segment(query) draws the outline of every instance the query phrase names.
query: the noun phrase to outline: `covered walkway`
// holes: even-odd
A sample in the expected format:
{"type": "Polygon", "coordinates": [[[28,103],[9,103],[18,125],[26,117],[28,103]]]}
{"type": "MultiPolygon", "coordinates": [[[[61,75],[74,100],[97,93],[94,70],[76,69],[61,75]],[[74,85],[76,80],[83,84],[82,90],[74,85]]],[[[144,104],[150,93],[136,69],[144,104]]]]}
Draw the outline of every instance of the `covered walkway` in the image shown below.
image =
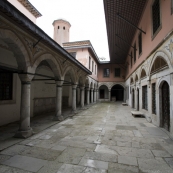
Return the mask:
{"type": "Polygon", "coordinates": [[[145,118],[135,118],[130,114],[131,108],[127,106],[122,106],[120,102],[108,102],[106,103],[100,103],[96,104],[91,107],[76,114],[73,118],[69,118],[59,123],[54,124],[49,128],[38,133],[27,139],[20,141],[16,144],[0,152],[0,172],[8,172],[29,173],[33,172],[44,173],[116,173],[140,173],[144,172],[149,173],[155,172],[162,173],[173,173],[173,141],[165,131],[147,122],[145,118]]]}

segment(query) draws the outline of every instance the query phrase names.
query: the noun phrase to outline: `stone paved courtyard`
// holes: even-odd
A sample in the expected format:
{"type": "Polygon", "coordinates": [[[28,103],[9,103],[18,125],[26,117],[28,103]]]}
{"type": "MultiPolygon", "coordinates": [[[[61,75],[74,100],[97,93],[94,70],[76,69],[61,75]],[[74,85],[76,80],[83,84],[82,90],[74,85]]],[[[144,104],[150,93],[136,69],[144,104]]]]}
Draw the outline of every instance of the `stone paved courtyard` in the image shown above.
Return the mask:
{"type": "Polygon", "coordinates": [[[42,173],[144,173],[173,173],[173,141],[163,129],[156,127],[152,123],[147,122],[145,118],[135,118],[130,114],[131,108],[127,106],[122,106],[121,103],[111,103],[99,103],[94,105],[90,108],[76,114],[73,118],[69,118],[62,122],[54,124],[49,128],[38,133],[27,139],[19,141],[18,143],[1,151],[0,154],[0,173],[29,173],[33,172],[42,173]]]}

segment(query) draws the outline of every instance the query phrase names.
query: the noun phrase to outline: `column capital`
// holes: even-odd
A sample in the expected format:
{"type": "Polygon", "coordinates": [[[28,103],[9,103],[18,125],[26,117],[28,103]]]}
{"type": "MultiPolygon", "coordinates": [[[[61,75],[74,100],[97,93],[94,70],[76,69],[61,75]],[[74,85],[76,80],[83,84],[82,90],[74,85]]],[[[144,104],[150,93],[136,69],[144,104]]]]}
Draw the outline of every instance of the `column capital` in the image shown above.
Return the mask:
{"type": "Polygon", "coordinates": [[[76,90],[77,86],[77,84],[72,84],[72,89],[76,90]]]}
{"type": "Polygon", "coordinates": [[[84,90],[85,87],[83,85],[81,88],[80,86],[80,90],[84,90]]]}
{"type": "Polygon", "coordinates": [[[34,76],[35,75],[23,74],[19,74],[19,77],[23,85],[24,84],[30,84],[34,76]]]}
{"type": "Polygon", "coordinates": [[[62,87],[64,81],[57,81],[59,80],[55,81],[56,85],[56,87],[62,87]]]}

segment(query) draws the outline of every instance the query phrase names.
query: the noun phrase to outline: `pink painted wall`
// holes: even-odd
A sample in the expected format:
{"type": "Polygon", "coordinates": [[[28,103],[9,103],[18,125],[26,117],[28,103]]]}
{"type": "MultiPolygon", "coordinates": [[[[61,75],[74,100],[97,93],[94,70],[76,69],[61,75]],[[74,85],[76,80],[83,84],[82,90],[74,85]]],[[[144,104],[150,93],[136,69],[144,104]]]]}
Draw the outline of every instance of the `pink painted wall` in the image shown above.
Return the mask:
{"type": "Polygon", "coordinates": [[[8,1],[14,6],[27,17],[34,23],[36,24],[36,17],[31,13],[17,0],[6,0],[8,1]]]}
{"type": "Polygon", "coordinates": [[[98,70],[98,78],[99,82],[124,82],[125,72],[125,70],[120,66],[122,65],[114,64],[100,64],[98,70]],[[109,77],[103,77],[103,74],[104,68],[108,68],[110,69],[110,73],[109,77]],[[120,77],[116,77],[114,76],[115,74],[115,68],[120,68],[120,77]]]}
{"type": "Polygon", "coordinates": [[[91,74],[90,77],[96,80],[98,80],[98,64],[94,58],[90,54],[88,50],[88,48],[80,48],[76,49],[69,49],[66,51],[71,52],[76,52],[76,59],[87,68],[92,72],[92,76],[91,74]],[[92,62],[94,62],[94,64],[93,73],[92,71],[92,62]],[[91,58],[90,65],[90,70],[89,67],[89,57],[91,58]],[[96,73],[95,70],[95,64],[96,66],[96,73]]]}
{"type": "MultiPolygon", "coordinates": [[[[137,52],[136,53],[136,63],[134,63],[131,69],[131,63],[130,56],[127,57],[126,62],[130,63],[129,64],[129,71],[127,75],[126,76],[127,79],[133,71],[135,71],[138,66],[144,61],[157,46],[160,42],[162,42],[167,35],[167,34],[171,32],[173,28],[173,13],[171,16],[171,0],[160,0],[160,4],[161,22],[161,29],[154,38],[152,34],[152,13],[151,9],[152,1],[148,1],[147,5],[140,22],[138,26],[140,28],[146,32],[146,34],[142,34],[142,53],[139,57],[138,39],[139,31],[137,30],[134,38],[132,42],[132,44],[133,46],[136,41],[137,52]]],[[[129,50],[129,54],[130,54],[133,48],[129,50]]]]}

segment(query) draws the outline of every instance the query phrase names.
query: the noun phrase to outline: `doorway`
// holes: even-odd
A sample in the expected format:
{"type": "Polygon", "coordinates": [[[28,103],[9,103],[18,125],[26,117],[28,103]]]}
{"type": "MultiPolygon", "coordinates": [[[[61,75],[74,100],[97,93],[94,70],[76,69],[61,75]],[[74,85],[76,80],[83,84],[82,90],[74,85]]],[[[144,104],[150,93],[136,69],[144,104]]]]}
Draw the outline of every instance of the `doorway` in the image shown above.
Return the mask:
{"type": "Polygon", "coordinates": [[[168,131],[170,131],[170,99],[169,90],[169,86],[167,82],[165,81],[162,86],[161,88],[162,100],[161,99],[162,107],[161,105],[162,111],[161,126],[168,131]]]}

